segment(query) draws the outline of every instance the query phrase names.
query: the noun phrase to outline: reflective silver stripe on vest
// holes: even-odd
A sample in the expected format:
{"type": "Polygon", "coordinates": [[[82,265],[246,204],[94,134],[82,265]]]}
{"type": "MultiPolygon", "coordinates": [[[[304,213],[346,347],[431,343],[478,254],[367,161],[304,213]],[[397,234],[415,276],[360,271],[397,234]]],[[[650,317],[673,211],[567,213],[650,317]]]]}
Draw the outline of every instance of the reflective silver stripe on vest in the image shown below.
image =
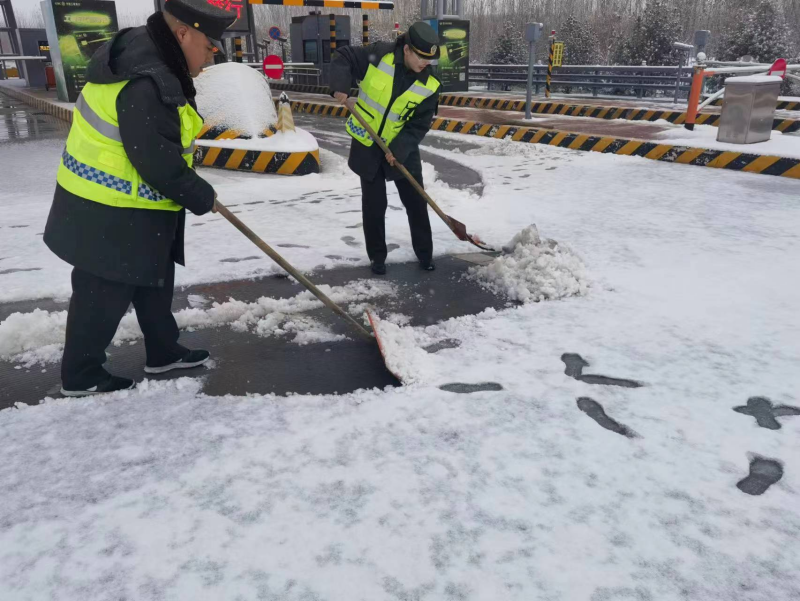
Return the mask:
{"type": "Polygon", "coordinates": [[[427,98],[433,95],[434,91],[428,88],[415,83],[410,87],[408,91],[419,95],[427,98]]]}
{"type": "Polygon", "coordinates": [[[81,94],[77,99],[76,106],[82,118],[97,131],[104,136],[115,141],[122,143],[119,128],[102,119],[89,105],[81,94]]]}
{"type": "Polygon", "coordinates": [[[401,115],[393,111],[389,111],[388,115],[387,116],[387,121],[398,122],[402,120],[401,115]]]}
{"type": "Polygon", "coordinates": [[[358,100],[368,106],[378,111],[380,116],[384,114],[387,108],[372,99],[362,89],[359,92],[358,100]]]}
{"type": "Polygon", "coordinates": [[[182,154],[193,154],[195,149],[195,141],[193,140],[189,147],[183,149],[182,154]]]}
{"type": "Polygon", "coordinates": [[[393,77],[395,74],[395,67],[382,61],[381,61],[377,68],[381,71],[393,77]]]}

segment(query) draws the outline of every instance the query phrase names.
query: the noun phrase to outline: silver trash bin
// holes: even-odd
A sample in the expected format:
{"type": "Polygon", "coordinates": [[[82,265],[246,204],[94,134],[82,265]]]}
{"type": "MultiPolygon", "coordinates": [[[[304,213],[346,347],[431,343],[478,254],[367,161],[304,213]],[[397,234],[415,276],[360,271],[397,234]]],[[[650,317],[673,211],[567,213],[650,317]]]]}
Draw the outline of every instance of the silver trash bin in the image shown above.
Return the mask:
{"type": "Polygon", "coordinates": [[[751,144],[770,140],[774,116],[783,79],[777,76],[757,75],[742,77],[733,77],[726,79],[724,99],[717,140],[721,142],[737,144],[751,144]]]}

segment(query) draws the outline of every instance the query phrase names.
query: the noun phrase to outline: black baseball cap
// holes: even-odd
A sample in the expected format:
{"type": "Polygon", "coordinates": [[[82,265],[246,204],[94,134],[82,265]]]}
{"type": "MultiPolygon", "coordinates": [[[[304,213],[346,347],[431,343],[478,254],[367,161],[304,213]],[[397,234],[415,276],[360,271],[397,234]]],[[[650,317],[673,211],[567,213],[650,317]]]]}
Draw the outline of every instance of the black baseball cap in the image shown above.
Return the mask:
{"type": "Polygon", "coordinates": [[[224,54],[224,46],[220,40],[225,30],[233,24],[236,19],[236,15],[212,4],[205,0],[166,0],[164,10],[187,25],[205,34],[213,45],[224,54]]]}
{"type": "Polygon", "coordinates": [[[426,60],[438,60],[440,56],[440,45],[439,38],[435,30],[427,23],[421,21],[415,23],[409,28],[406,38],[408,44],[417,55],[426,60]]]}

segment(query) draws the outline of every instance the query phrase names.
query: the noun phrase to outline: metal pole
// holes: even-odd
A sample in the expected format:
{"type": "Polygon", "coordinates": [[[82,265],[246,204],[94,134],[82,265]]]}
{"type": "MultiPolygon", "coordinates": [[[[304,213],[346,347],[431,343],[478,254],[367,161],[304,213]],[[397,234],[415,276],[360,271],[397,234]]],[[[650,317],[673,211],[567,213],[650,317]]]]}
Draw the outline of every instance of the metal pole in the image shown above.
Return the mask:
{"type": "Polygon", "coordinates": [[[234,41],[235,45],[235,62],[242,63],[243,61],[242,41],[242,37],[236,37],[234,41]]]}
{"type": "Polygon", "coordinates": [[[534,66],[534,57],[535,49],[534,51],[535,44],[532,40],[529,43],[529,54],[528,77],[527,82],[526,105],[526,119],[531,119],[532,90],[534,66]]]}
{"type": "Polygon", "coordinates": [[[367,46],[369,43],[369,14],[362,14],[362,46],[367,46]]]}
{"type": "Polygon", "coordinates": [[[335,52],[337,47],[336,30],[336,22],[334,13],[329,15],[330,25],[330,42],[331,60],[333,60],[333,56],[335,52]]]}
{"type": "Polygon", "coordinates": [[[546,84],[546,89],[545,94],[547,99],[551,99],[551,85],[554,57],[555,35],[555,31],[552,31],[550,38],[549,53],[548,67],[547,71],[546,84]]]}
{"type": "Polygon", "coordinates": [[[676,83],[674,95],[674,103],[677,104],[679,99],[679,93],[681,80],[682,70],[682,61],[678,66],[676,79],[676,83]]]}

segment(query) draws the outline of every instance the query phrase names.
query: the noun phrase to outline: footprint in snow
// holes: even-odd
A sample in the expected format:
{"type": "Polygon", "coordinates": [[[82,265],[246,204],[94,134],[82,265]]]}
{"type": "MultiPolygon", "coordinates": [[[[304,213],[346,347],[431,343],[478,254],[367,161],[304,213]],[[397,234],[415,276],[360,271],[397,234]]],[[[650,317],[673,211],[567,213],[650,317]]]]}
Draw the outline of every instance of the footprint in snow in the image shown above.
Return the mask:
{"type": "Polygon", "coordinates": [[[220,262],[227,263],[235,263],[259,259],[262,258],[259,256],[248,256],[250,257],[238,258],[228,258],[220,260],[220,262]]]}
{"type": "Polygon", "coordinates": [[[360,243],[357,242],[354,237],[350,236],[345,236],[340,239],[344,242],[344,243],[351,247],[356,247],[356,248],[360,247],[360,243]]]}
{"type": "Polygon", "coordinates": [[[395,250],[399,249],[401,247],[397,244],[391,243],[387,245],[387,254],[390,253],[395,250]]]}
{"type": "Polygon", "coordinates": [[[597,424],[606,429],[629,438],[637,438],[638,436],[626,426],[621,424],[607,415],[602,405],[590,398],[586,397],[582,397],[577,400],[578,408],[594,420],[597,424]]]}
{"type": "Polygon", "coordinates": [[[351,226],[346,226],[345,230],[346,229],[357,229],[362,227],[363,225],[363,223],[359,223],[351,226]]]}
{"type": "Polygon", "coordinates": [[[0,271],[0,275],[4,275],[13,273],[37,271],[41,270],[41,268],[14,268],[0,271]]]}
{"type": "Polygon", "coordinates": [[[570,377],[588,384],[606,385],[633,388],[638,388],[644,385],[640,383],[632,380],[614,378],[598,375],[585,375],[582,373],[584,367],[591,365],[578,354],[566,353],[562,355],[561,360],[566,364],[565,374],[570,377]]]}
{"type": "Polygon", "coordinates": [[[745,478],[737,483],[737,487],[743,492],[750,495],[757,496],[761,495],[782,478],[784,472],[782,464],[777,460],[754,456],[750,462],[750,468],[749,475],[745,478]]]}
{"type": "Polygon", "coordinates": [[[800,408],[788,406],[773,406],[772,402],[768,399],[763,397],[751,397],[748,401],[746,406],[739,406],[732,409],[736,412],[754,417],[759,427],[774,430],[781,429],[781,425],[776,418],[779,417],[800,416],[800,408]]]}
{"type": "Polygon", "coordinates": [[[499,383],[491,382],[485,383],[470,384],[466,383],[452,383],[443,385],[438,388],[444,391],[460,394],[468,394],[485,391],[500,391],[505,389],[499,383]]]}
{"type": "Polygon", "coordinates": [[[13,226],[8,226],[12,229],[28,228],[30,226],[28,225],[11,225],[13,226]]]}
{"type": "Polygon", "coordinates": [[[306,249],[310,248],[309,246],[294,244],[286,243],[288,244],[279,244],[276,246],[283,248],[301,248],[306,249]]]}

